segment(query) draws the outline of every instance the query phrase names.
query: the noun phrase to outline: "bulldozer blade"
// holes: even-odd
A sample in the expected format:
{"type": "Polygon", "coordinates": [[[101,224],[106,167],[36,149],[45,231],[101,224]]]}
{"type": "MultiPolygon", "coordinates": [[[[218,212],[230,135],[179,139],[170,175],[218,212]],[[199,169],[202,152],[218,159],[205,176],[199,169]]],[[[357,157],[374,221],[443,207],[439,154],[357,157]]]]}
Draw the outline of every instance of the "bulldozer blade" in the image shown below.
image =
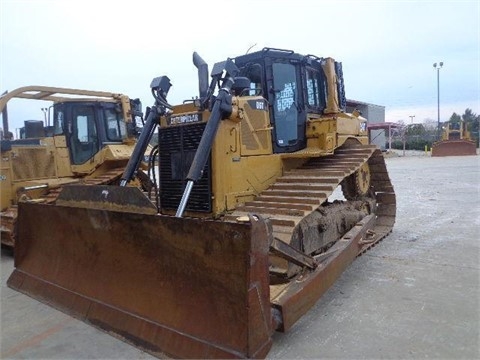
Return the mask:
{"type": "Polygon", "coordinates": [[[477,155],[476,142],[469,140],[445,140],[434,144],[432,148],[432,157],[454,156],[477,155]]]}
{"type": "Polygon", "coordinates": [[[268,270],[268,237],[271,227],[267,220],[251,216],[248,223],[235,223],[96,209],[68,206],[65,195],[62,206],[43,204],[23,203],[19,204],[19,220],[22,224],[15,250],[15,268],[8,280],[8,286],[97,327],[156,356],[171,356],[181,358],[254,358],[265,357],[271,346],[273,329],[268,270]]]}
{"type": "Polygon", "coordinates": [[[60,193],[56,201],[56,205],[63,206],[68,206],[80,208],[96,209],[112,211],[128,212],[146,214],[156,214],[157,210],[155,206],[139,188],[135,187],[125,187],[106,185],[98,185],[94,186],[84,185],[70,185],[64,187],[60,193]]]}

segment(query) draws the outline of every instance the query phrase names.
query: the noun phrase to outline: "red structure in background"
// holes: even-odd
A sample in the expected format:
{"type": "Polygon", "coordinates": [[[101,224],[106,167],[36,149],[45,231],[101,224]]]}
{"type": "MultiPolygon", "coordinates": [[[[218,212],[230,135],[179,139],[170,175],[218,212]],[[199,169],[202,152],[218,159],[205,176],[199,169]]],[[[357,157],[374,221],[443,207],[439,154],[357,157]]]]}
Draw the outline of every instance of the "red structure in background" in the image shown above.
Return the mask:
{"type": "Polygon", "coordinates": [[[401,125],[396,123],[390,122],[384,122],[380,123],[368,124],[367,127],[369,139],[369,143],[371,143],[372,142],[371,133],[372,130],[385,130],[386,136],[388,139],[388,150],[391,150],[392,136],[392,129],[395,129],[400,128],[401,125]]]}

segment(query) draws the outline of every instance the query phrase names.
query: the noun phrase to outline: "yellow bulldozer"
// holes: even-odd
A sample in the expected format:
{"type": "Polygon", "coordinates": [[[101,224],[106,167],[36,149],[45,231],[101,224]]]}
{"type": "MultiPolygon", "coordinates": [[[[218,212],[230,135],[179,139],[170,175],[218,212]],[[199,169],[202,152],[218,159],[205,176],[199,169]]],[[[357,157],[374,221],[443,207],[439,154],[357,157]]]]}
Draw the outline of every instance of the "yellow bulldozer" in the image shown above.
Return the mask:
{"type": "Polygon", "coordinates": [[[477,155],[476,142],[472,138],[470,133],[467,128],[465,121],[456,122],[448,122],[444,128],[441,139],[432,145],[432,157],[454,156],[477,155]]]}
{"type": "MultiPolygon", "coordinates": [[[[0,108],[2,112],[3,124],[1,143],[1,153],[2,159],[0,171],[1,187],[1,242],[3,246],[14,247],[17,224],[17,206],[20,201],[54,202],[62,187],[68,184],[79,183],[94,185],[99,184],[113,184],[118,182],[134,149],[139,130],[135,124],[142,118],[141,102],[137,99],[131,99],[125,95],[107,92],[42,86],[27,86],[3,94],[0,98],[0,108]],[[40,100],[52,102],[51,106],[43,108],[45,120],[26,120],[15,140],[9,126],[7,104],[12,99],[40,100]]],[[[141,166],[146,169],[146,163],[141,166]]]]}
{"type": "MultiPolygon", "coordinates": [[[[289,50],[265,48],[259,51],[221,61],[212,67],[210,83],[208,64],[196,53],[192,54],[199,78],[199,97],[171,107],[166,100],[170,82],[165,76],[152,81],[151,87],[155,100],[144,125],[149,129],[158,126],[158,161],[154,168],[157,199],[153,203],[138,187],[126,186],[135,176],[125,177],[120,185],[64,186],[53,205],[25,201],[19,204],[19,229],[14,271],[8,280],[8,286],[42,301],[160,357],[165,354],[179,358],[262,358],[269,353],[274,331],[288,331],[335,281],[352,261],[390,233],[395,221],[397,201],[380,148],[368,144],[366,121],[357,111],[347,114],[342,65],[333,59],[299,54],[289,50]]],[[[127,166],[134,175],[136,167],[133,159],[127,166]]]]}

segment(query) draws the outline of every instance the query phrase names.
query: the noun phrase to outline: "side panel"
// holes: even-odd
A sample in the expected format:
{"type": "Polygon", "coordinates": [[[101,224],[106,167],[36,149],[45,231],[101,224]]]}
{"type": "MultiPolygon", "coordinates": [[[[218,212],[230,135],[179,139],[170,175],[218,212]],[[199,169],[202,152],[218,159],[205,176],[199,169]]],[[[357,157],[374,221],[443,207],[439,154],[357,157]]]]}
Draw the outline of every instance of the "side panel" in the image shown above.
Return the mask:
{"type": "Polygon", "coordinates": [[[9,286],[118,336],[153,354],[166,353],[175,357],[192,358],[264,357],[271,346],[271,322],[268,279],[268,226],[262,219],[246,224],[227,223],[153,215],[146,215],[60,206],[20,203],[19,220],[22,224],[15,250],[15,270],[8,282],[9,286]]]}
{"type": "Polygon", "coordinates": [[[67,147],[66,140],[65,136],[54,136],[53,138],[57,154],[56,161],[56,166],[58,177],[65,177],[74,176],[71,170],[71,166],[69,150],[67,147]]]}
{"type": "MultiPolygon", "coordinates": [[[[266,150],[253,139],[261,139],[248,130],[251,136],[252,144],[258,144],[257,155],[253,156],[253,146],[249,155],[243,154],[244,144],[241,139],[246,130],[243,126],[251,127],[242,123],[242,129],[236,122],[225,120],[220,123],[217,133],[217,139],[212,149],[212,198],[214,214],[219,214],[234,209],[241,204],[253,199],[259,192],[267,188],[276,178],[282,174],[282,162],[279,155],[262,155],[266,150]]],[[[258,114],[267,113],[259,110],[258,114]]],[[[262,135],[266,135],[265,131],[261,131],[262,135]]]]}
{"type": "Polygon", "coordinates": [[[54,154],[50,146],[42,145],[37,146],[16,146],[12,147],[11,158],[11,164],[13,172],[13,181],[20,181],[52,178],[56,177],[55,161],[54,154]]]}
{"type": "Polygon", "coordinates": [[[338,117],[337,120],[337,133],[343,135],[359,135],[360,133],[360,121],[356,118],[353,117],[349,118],[342,117],[338,117]]]}
{"type": "Polygon", "coordinates": [[[240,140],[241,156],[272,154],[272,140],[268,109],[268,103],[263,98],[259,97],[260,98],[250,98],[246,100],[239,98],[241,102],[239,105],[244,111],[244,116],[240,124],[241,132],[240,140]]]}
{"type": "Polygon", "coordinates": [[[267,155],[263,156],[257,156],[243,157],[239,158],[237,162],[231,162],[230,167],[231,172],[229,182],[230,185],[225,194],[225,200],[227,205],[227,209],[232,210],[247,201],[250,201],[262,191],[268,188],[278,177],[282,175],[283,167],[282,161],[280,155],[267,155]]]}
{"type": "Polygon", "coordinates": [[[13,196],[12,191],[11,175],[10,166],[10,152],[1,152],[0,173],[0,184],[1,194],[0,192],[1,210],[3,210],[7,208],[12,205],[12,200],[13,196]]]}

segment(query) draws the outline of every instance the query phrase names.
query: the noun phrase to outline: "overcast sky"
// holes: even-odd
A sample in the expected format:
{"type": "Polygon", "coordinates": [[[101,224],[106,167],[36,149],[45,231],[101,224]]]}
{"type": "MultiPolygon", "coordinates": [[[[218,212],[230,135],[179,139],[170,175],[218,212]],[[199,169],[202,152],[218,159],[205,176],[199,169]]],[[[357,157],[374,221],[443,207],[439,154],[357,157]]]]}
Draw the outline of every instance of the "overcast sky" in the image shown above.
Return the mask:
{"type": "MultiPolygon", "coordinates": [[[[197,71],[192,62],[192,52],[196,50],[211,67],[215,62],[243,54],[251,47],[253,51],[268,47],[290,49],[303,54],[312,54],[322,57],[330,56],[343,63],[347,98],[386,106],[386,121],[410,121],[415,114],[414,122],[422,122],[426,119],[437,120],[437,72],[432,63],[443,61],[444,65],[440,72],[440,121],[447,121],[454,111],[461,115],[467,107],[480,115],[480,1],[335,1],[308,0],[176,1],[36,0],[0,0],[1,59],[0,64],[0,92],[28,85],[43,85],[108,91],[128,94],[132,98],[139,97],[145,107],[153,103],[149,87],[152,78],[161,75],[169,76],[173,85],[168,98],[170,103],[175,104],[198,95],[197,71]]],[[[41,104],[19,100],[9,106],[10,129],[21,127],[25,119],[42,119],[41,104]]]]}

